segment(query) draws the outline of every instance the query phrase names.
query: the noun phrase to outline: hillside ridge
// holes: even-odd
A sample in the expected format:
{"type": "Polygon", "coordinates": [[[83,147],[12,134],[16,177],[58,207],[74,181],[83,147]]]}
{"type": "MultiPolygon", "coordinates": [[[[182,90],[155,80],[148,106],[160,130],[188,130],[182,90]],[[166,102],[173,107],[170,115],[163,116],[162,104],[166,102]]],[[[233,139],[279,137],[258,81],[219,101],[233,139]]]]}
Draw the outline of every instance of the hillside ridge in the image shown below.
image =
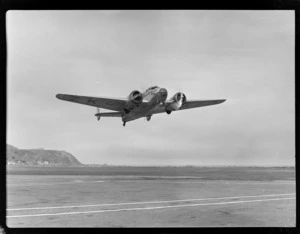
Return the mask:
{"type": "Polygon", "coordinates": [[[6,154],[7,164],[12,165],[45,165],[52,166],[50,165],[61,166],[79,166],[84,165],[78,161],[75,156],[70,153],[63,150],[47,150],[42,148],[34,149],[20,149],[11,145],[7,144],[6,154]]]}

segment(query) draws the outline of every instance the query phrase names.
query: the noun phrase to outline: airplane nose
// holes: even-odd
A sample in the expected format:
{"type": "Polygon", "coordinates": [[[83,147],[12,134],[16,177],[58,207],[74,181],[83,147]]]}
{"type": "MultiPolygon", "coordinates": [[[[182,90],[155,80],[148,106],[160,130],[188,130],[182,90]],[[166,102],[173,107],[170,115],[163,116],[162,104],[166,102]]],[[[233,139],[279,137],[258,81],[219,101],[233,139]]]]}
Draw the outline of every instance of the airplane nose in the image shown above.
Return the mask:
{"type": "Polygon", "coordinates": [[[162,88],[161,88],[160,92],[162,96],[167,96],[167,94],[168,94],[166,89],[162,88]]]}

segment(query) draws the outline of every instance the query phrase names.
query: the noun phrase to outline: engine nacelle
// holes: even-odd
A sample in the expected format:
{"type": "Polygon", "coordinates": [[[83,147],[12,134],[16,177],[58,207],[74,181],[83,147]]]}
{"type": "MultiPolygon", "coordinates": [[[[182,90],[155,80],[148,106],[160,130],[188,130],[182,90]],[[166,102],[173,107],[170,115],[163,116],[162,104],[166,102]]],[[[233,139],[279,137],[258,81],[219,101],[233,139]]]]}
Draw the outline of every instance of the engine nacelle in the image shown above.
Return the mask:
{"type": "Polygon", "coordinates": [[[131,92],[128,98],[128,102],[129,101],[137,105],[141,103],[142,103],[143,99],[143,96],[141,92],[137,90],[135,90],[131,92]]]}
{"type": "Polygon", "coordinates": [[[137,90],[133,90],[135,91],[132,91],[128,97],[128,100],[124,108],[125,113],[128,113],[133,109],[141,104],[143,100],[143,96],[141,92],[137,90]]]}
{"type": "Polygon", "coordinates": [[[182,105],[186,102],[186,98],[185,94],[184,94],[180,92],[176,93],[170,100],[170,102],[168,105],[167,104],[166,111],[168,114],[172,112],[170,111],[178,110],[180,109],[182,105]]]}

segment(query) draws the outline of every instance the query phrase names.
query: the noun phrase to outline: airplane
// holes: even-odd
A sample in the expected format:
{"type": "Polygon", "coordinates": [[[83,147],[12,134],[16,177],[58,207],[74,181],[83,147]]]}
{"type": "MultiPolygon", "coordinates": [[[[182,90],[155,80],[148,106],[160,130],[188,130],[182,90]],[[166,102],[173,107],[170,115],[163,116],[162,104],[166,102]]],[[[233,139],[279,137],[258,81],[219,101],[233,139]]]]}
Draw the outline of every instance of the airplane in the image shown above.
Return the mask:
{"type": "Polygon", "coordinates": [[[143,93],[137,90],[132,91],[127,98],[123,99],[117,98],[95,97],[64,94],[57,94],[56,97],[61,100],[68,101],[91,106],[97,107],[98,112],[95,115],[99,121],[101,117],[121,117],[123,122],[123,126],[125,126],[126,122],[132,121],[144,117],[149,121],[154,114],[165,113],[170,114],[174,111],[182,110],[212,105],[223,103],[227,99],[209,100],[187,100],[186,96],[183,92],[178,92],[175,94],[168,100],[167,99],[168,94],[167,89],[156,86],[152,86],[143,93]],[[112,110],[115,112],[104,112],[100,113],[99,108],[112,110]]]}

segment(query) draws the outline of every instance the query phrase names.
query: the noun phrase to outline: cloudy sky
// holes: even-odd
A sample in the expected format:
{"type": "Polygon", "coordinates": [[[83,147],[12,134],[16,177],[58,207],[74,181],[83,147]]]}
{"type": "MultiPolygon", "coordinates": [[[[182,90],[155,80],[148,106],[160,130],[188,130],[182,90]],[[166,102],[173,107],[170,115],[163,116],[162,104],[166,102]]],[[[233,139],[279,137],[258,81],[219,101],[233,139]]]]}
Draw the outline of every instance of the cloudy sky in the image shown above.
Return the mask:
{"type": "Polygon", "coordinates": [[[19,148],[40,148],[66,150],[78,158],[82,163],[128,165],[294,165],[295,157],[295,133],[294,50],[295,46],[294,19],[294,11],[9,11],[7,15],[8,74],[7,81],[7,143],[19,148]],[[179,91],[184,92],[188,99],[228,99],[225,103],[219,105],[152,116],[151,122],[141,119],[127,123],[123,128],[121,118],[103,118],[98,122],[94,116],[96,109],[92,107],[63,101],[54,98],[57,93],[94,96],[127,97],[133,89],[143,90],[152,85],[167,88],[170,96],[179,91]]]}

